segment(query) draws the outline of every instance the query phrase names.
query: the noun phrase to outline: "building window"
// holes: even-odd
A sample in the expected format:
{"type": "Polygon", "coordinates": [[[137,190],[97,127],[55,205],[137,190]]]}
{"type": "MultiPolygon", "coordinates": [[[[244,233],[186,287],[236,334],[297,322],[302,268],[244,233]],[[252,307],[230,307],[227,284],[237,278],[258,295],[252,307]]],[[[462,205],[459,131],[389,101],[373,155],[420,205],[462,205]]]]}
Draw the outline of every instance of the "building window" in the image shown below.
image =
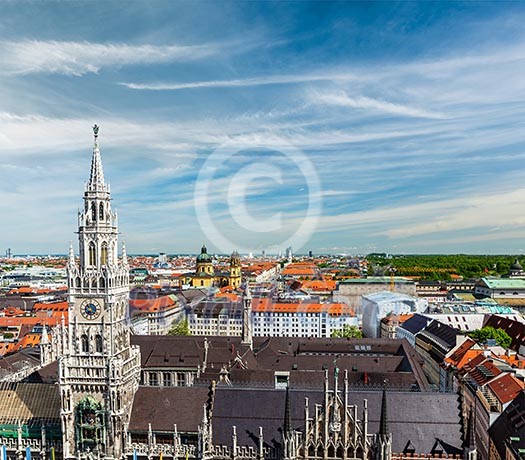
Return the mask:
{"type": "Polygon", "coordinates": [[[163,386],[170,387],[168,386],[172,386],[172,377],[171,373],[167,372],[164,372],[163,375],[163,386]]]}
{"type": "Polygon", "coordinates": [[[177,386],[186,386],[186,378],[185,373],[177,373],[177,386]]]}
{"type": "Polygon", "coordinates": [[[103,203],[100,203],[99,208],[99,220],[104,220],[104,207],[103,203]]]}
{"type": "Polygon", "coordinates": [[[102,353],[103,349],[103,344],[101,335],[99,335],[97,334],[95,338],[95,344],[96,352],[98,353],[102,353]]]}
{"type": "Polygon", "coordinates": [[[92,241],[91,243],[90,241],[88,250],[89,260],[89,265],[96,265],[96,254],[95,245],[92,241]]]}
{"type": "Polygon", "coordinates": [[[103,265],[107,265],[108,253],[108,247],[107,242],[103,242],[101,246],[101,264],[103,265]]]}
{"type": "Polygon", "coordinates": [[[94,202],[92,202],[91,205],[91,215],[92,221],[95,221],[96,219],[96,206],[94,202]]]}
{"type": "Polygon", "coordinates": [[[150,372],[149,375],[149,385],[152,386],[159,386],[158,377],[157,373],[155,372],[150,372]]]}
{"type": "Polygon", "coordinates": [[[87,335],[83,334],[81,338],[81,344],[82,352],[86,352],[85,353],[89,352],[89,343],[87,335]]]}

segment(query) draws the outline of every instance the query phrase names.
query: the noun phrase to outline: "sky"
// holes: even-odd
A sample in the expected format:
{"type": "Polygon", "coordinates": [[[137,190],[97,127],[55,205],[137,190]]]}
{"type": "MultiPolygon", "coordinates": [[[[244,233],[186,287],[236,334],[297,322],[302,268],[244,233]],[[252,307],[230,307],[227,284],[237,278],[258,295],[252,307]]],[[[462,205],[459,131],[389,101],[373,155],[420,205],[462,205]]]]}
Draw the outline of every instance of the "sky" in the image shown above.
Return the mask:
{"type": "Polygon", "coordinates": [[[3,1],[0,5],[0,254],[10,247],[14,253],[65,253],[75,233],[93,146],[92,124],[100,125],[99,140],[106,180],[111,183],[113,206],[118,211],[120,232],[129,253],[196,253],[204,242],[211,252],[276,252],[292,245],[294,252],[361,254],[371,252],[410,253],[524,253],[525,242],[525,4],[521,2],[446,2],[184,1],[3,1]]]}

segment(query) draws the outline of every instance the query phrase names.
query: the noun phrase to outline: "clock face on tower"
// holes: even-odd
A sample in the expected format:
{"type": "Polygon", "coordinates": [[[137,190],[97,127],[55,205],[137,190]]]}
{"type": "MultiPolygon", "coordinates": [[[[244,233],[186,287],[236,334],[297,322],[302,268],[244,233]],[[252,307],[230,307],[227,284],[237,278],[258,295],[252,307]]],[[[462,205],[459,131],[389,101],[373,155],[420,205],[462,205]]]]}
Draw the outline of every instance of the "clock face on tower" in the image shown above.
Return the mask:
{"type": "Polygon", "coordinates": [[[81,313],[84,318],[90,320],[94,320],[99,316],[101,311],[101,306],[96,300],[88,299],[82,303],[81,308],[81,313]]]}

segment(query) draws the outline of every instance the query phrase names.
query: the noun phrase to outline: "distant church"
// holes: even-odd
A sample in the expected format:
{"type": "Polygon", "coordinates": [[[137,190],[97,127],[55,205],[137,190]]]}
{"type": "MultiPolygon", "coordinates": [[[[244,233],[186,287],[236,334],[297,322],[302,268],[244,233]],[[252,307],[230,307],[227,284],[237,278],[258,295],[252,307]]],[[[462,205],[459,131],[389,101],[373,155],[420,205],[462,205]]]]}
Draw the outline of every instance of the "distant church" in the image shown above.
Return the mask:
{"type": "Polygon", "coordinates": [[[195,288],[206,287],[221,287],[230,286],[234,289],[238,289],[241,284],[241,261],[239,253],[235,251],[231,254],[229,262],[229,268],[228,272],[215,272],[212,256],[208,254],[206,246],[202,245],[201,252],[196,258],[196,266],[195,273],[189,274],[186,278],[185,284],[188,284],[195,288]]]}
{"type": "MultiPolygon", "coordinates": [[[[79,264],[70,245],[67,267],[69,314],[69,325],[61,324],[48,336],[44,330],[41,346],[42,366],[23,381],[0,384],[0,447],[3,460],[41,459],[174,460],[389,460],[397,458],[475,458],[476,447],[463,438],[456,394],[428,393],[420,364],[405,341],[253,337],[251,330],[251,296],[248,289],[243,298],[243,328],[241,337],[200,337],[132,336],[128,324],[129,268],[124,244],[119,258],[117,215],[112,209],[109,186],[105,183],[98,141],[99,128],[95,124],[91,173],[84,192],[84,206],[78,217],[79,264]],[[385,381],[396,381],[401,391],[389,393],[381,390],[385,381]]],[[[211,258],[203,246],[194,279],[197,283],[214,276],[211,258]]],[[[229,275],[221,281],[240,286],[240,260],[234,252],[229,275]]]]}

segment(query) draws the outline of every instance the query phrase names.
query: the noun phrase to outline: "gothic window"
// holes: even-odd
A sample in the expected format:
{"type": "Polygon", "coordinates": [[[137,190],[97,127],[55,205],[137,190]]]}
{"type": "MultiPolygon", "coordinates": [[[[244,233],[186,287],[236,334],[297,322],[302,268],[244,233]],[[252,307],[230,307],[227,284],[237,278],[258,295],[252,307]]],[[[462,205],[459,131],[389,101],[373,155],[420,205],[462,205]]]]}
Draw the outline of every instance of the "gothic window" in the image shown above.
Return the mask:
{"type": "Polygon", "coordinates": [[[99,280],[99,287],[104,288],[105,288],[105,280],[102,276],[99,280]]]}
{"type": "Polygon", "coordinates": [[[102,353],[103,349],[103,344],[101,335],[99,335],[97,334],[95,338],[95,344],[96,352],[101,353],[102,353]]]}
{"type": "Polygon", "coordinates": [[[91,218],[93,222],[96,220],[96,206],[94,202],[92,202],[91,205],[91,218]]]}
{"type": "Polygon", "coordinates": [[[96,252],[95,245],[92,241],[91,243],[90,241],[89,246],[88,252],[89,256],[89,265],[96,265],[96,252]]]}
{"type": "Polygon", "coordinates": [[[101,264],[103,265],[107,265],[108,255],[108,247],[107,242],[103,242],[101,248],[101,264]]]}
{"type": "Polygon", "coordinates": [[[76,280],[76,287],[79,288],[81,287],[81,281],[80,277],[77,277],[76,280]]]}
{"type": "Polygon", "coordinates": [[[87,335],[83,334],[81,338],[81,344],[82,352],[86,352],[85,353],[89,352],[89,341],[87,335]]]}
{"type": "Polygon", "coordinates": [[[99,208],[99,220],[104,220],[104,207],[103,203],[100,203],[99,208]]]}

